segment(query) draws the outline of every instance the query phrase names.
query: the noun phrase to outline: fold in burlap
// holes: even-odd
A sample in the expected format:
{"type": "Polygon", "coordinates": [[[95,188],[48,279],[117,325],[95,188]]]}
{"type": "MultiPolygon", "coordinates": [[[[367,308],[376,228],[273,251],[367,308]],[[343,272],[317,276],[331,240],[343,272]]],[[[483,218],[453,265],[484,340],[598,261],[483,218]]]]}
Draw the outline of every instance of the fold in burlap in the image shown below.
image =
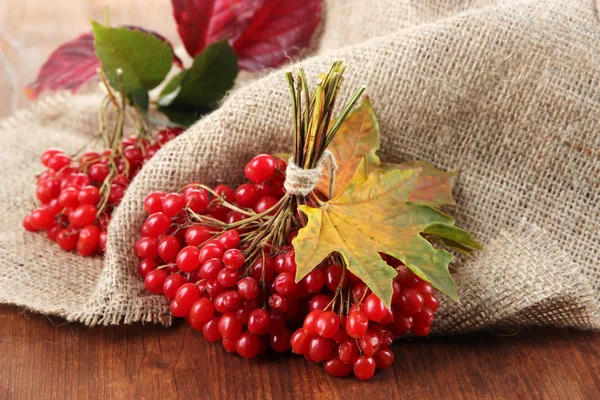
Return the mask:
{"type": "MultiPolygon", "coordinates": [[[[462,170],[456,189],[457,206],[449,210],[460,226],[472,231],[486,248],[472,257],[462,257],[452,264],[462,302],[442,302],[436,332],[460,332],[504,326],[544,325],[598,328],[600,264],[600,26],[594,0],[469,1],[405,0],[331,0],[326,3],[324,22],[313,56],[300,62],[310,78],[327,69],[331,61],[342,58],[348,66],[343,98],[359,84],[366,84],[382,129],[382,158],[387,161],[428,160],[441,168],[462,170]]],[[[0,300],[92,325],[140,321],[170,323],[167,304],[161,297],[147,294],[137,274],[133,244],[144,219],[143,197],[152,190],[175,190],[189,182],[200,180],[208,184],[241,181],[243,165],[256,153],[289,151],[291,141],[289,93],[281,71],[275,71],[232,92],[222,106],[161,150],[133,181],[110,226],[104,269],[100,259],[85,259],[59,251],[42,236],[24,233],[19,225],[34,191],[33,175],[40,170],[37,159],[43,148],[61,143],[73,150],[94,132],[98,96],[80,96],[41,106],[27,117],[12,119],[0,135],[6,141],[0,152],[4,171],[0,183],[4,230],[0,232],[0,300]]]]}

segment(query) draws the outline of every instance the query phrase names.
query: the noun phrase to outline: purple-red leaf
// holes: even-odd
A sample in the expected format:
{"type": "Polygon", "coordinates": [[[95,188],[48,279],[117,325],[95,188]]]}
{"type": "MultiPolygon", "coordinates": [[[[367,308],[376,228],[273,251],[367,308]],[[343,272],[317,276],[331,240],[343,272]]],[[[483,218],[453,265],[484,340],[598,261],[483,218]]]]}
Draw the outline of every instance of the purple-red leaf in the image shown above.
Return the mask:
{"type": "MultiPolygon", "coordinates": [[[[95,53],[94,40],[93,32],[87,32],[70,41],[66,42],[53,51],[40,70],[35,81],[26,86],[25,91],[28,97],[34,99],[38,97],[43,91],[69,90],[74,93],[86,82],[98,80],[97,70],[100,66],[100,62],[95,53]]],[[[131,26],[124,26],[130,29],[152,34],[172,47],[166,38],[159,34],[139,27],[131,26]]],[[[181,61],[173,52],[173,63],[181,67],[181,61]]]]}
{"type": "Polygon", "coordinates": [[[278,66],[310,44],[311,39],[320,21],[320,16],[322,0],[172,0],[174,16],[178,25],[178,31],[188,53],[193,56],[201,52],[206,45],[227,38],[238,56],[240,69],[255,70],[262,68],[278,66]]]}
{"type": "Polygon", "coordinates": [[[37,98],[41,92],[49,90],[55,90],[62,89],[74,92],[78,89],[85,83],[97,78],[97,70],[100,66],[100,62],[97,57],[94,51],[94,38],[92,32],[81,34],[81,35],[74,39],[63,44],[53,51],[38,73],[37,79],[33,82],[27,85],[25,90],[28,97],[33,98],[37,98]]]}

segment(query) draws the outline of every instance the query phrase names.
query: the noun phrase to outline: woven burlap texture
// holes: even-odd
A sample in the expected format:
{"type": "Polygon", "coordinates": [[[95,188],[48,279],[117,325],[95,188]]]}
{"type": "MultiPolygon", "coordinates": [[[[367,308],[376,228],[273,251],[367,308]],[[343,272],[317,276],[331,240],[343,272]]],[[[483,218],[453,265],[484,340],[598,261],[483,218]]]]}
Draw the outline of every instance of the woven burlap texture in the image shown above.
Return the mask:
{"type": "MultiPolygon", "coordinates": [[[[462,302],[443,301],[434,331],[452,333],[506,326],[544,325],[598,328],[600,270],[600,26],[594,0],[447,1],[427,0],[327,0],[323,25],[312,56],[300,62],[312,79],[339,58],[348,64],[343,94],[344,99],[360,84],[366,84],[382,130],[382,158],[387,161],[428,160],[441,168],[462,170],[455,192],[458,205],[448,210],[460,226],[472,231],[486,248],[472,257],[462,257],[452,264],[462,302]]],[[[242,178],[243,165],[256,153],[289,151],[291,141],[289,93],[282,71],[274,71],[259,79],[242,85],[231,94],[219,110],[206,117],[160,151],[134,180],[111,223],[105,259],[86,259],[60,251],[43,236],[23,232],[20,223],[34,192],[33,176],[41,170],[37,160],[43,148],[60,144],[73,151],[95,132],[98,95],[51,99],[4,122],[0,154],[4,171],[0,187],[5,227],[0,233],[0,302],[12,303],[90,325],[140,321],[170,323],[167,303],[159,296],[148,295],[135,271],[137,263],[132,247],[144,219],[143,198],[151,190],[175,190],[192,181],[238,183],[242,178]]],[[[284,70],[296,69],[298,65],[287,65],[284,70]]]]}

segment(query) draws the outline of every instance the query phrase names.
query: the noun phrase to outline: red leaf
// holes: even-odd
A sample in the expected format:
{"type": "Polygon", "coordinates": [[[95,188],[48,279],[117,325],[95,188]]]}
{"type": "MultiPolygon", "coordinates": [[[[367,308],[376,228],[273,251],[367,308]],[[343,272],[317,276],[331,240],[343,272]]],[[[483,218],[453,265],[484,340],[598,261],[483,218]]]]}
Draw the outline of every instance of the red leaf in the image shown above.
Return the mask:
{"type": "Polygon", "coordinates": [[[83,34],[72,40],[63,44],[53,51],[38,73],[37,79],[33,82],[27,85],[25,89],[27,96],[33,99],[39,96],[40,93],[47,90],[65,89],[74,92],[85,83],[97,77],[97,68],[100,67],[100,62],[94,52],[94,40],[92,32],[88,32],[83,34]]]}
{"type": "MultiPolygon", "coordinates": [[[[97,80],[97,70],[100,66],[100,62],[95,53],[94,42],[92,31],[81,35],[76,38],[61,45],[53,51],[40,70],[35,81],[27,85],[25,89],[26,94],[29,98],[36,99],[43,91],[70,90],[74,93],[84,84],[90,81],[97,80]]],[[[134,26],[124,26],[133,30],[139,30],[146,33],[151,33],[161,40],[170,44],[167,39],[159,34],[134,26]]],[[[173,52],[173,62],[180,67],[182,67],[181,61],[173,52]]]]}
{"type": "Polygon", "coordinates": [[[172,0],[174,16],[178,25],[178,31],[187,51],[192,57],[201,52],[206,45],[227,37],[238,57],[240,69],[255,70],[262,68],[278,66],[310,44],[311,39],[320,21],[320,16],[322,0],[172,0]]]}

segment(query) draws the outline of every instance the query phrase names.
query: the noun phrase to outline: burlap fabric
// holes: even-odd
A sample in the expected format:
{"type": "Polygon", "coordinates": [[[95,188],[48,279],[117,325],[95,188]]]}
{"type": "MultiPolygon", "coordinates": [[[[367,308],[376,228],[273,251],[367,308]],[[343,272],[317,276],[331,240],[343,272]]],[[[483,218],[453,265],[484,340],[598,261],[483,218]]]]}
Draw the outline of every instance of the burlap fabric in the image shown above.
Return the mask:
{"type": "MultiPolygon", "coordinates": [[[[459,225],[473,231],[486,249],[473,257],[461,257],[453,265],[462,303],[443,301],[435,332],[460,332],[503,326],[545,325],[598,328],[600,264],[600,24],[594,0],[455,0],[443,2],[435,0],[331,0],[326,3],[324,25],[315,46],[315,55],[301,62],[310,78],[327,69],[332,60],[343,59],[347,64],[344,98],[359,84],[367,84],[382,130],[382,159],[390,161],[425,159],[442,168],[462,170],[456,189],[457,206],[449,210],[459,225]]],[[[41,106],[28,117],[12,118],[0,135],[4,142],[0,152],[3,168],[0,187],[4,226],[0,233],[0,300],[92,325],[140,321],[170,323],[167,304],[161,297],[148,295],[135,272],[137,261],[132,248],[144,218],[143,199],[150,190],[174,190],[191,181],[239,183],[243,166],[255,153],[289,151],[291,141],[289,93],[281,71],[275,71],[232,92],[219,110],[204,118],[158,153],[132,183],[111,224],[104,267],[100,259],[85,259],[56,250],[43,236],[24,233],[19,225],[34,191],[32,176],[41,170],[36,160],[43,148],[60,143],[74,149],[96,130],[94,120],[98,97],[80,96],[41,106]]]]}

